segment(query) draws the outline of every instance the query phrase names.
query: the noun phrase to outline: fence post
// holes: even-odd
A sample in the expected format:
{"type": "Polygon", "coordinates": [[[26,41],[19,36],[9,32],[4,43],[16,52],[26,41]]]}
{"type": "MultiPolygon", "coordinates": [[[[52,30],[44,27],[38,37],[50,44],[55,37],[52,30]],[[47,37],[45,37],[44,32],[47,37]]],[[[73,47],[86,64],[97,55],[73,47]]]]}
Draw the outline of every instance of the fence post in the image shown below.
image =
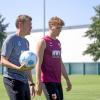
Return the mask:
{"type": "Polygon", "coordinates": [[[98,63],[98,75],[100,75],[100,63],[98,63]]]}
{"type": "Polygon", "coordinates": [[[2,66],[2,76],[3,74],[4,66],[3,68],[2,66]]]}
{"type": "Polygon", "coordinates": [[[71,64],[69,62],[69,75],[73,74],[71,72],[71,64]]]}
{"type": "Polygon", "coordinates": [[[84,62],[83,65],[83,75],[87,74],[86,73],[86,71],[85,67],[86,67],[84,62]]]}

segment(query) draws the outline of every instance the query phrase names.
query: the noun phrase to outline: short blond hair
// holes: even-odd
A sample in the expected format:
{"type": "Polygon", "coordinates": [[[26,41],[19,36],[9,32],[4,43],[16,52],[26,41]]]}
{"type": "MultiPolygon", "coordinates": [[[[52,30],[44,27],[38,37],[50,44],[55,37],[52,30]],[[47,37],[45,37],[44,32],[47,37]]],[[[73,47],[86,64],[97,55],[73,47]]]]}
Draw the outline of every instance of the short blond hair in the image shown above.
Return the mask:
{"type": "Polygon", "coordinates": [[[32,20],[32,18],[30,16],[26,15],[19,15],[16,20],[15,24],[18,29],[18,23],[21,22],[25,22],[28,18],[31,22],[32,20]]]}
{"type": "Polygon", "coordinates": [[[52,17],[49,21],[49,27],[54,26],[59,26],[57,25],[64,26],[65,23],[64,22],[62,19],[56,16],[54,17],[52,17]]]}

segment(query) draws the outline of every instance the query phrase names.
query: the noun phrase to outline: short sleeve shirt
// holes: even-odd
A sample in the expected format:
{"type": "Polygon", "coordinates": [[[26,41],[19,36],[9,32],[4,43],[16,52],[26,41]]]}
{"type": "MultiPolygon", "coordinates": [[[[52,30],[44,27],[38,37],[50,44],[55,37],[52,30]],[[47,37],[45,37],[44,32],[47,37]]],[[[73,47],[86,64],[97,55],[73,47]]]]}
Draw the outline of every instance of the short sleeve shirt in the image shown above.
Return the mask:
{"type": "MultiPolygon", "coordinates": [[[[7,57],[10,62],[18,66],[20,66],[19,59],[20,56],[23,51],[29,50],[29,43],[26,39],[19,36],[15,34],[11,35],[9,35],[5,40],[2,46],[2,49],[1,56],[7,57]]],[[[4,68],[4,77],[7,77],[18,80],[23,82],[27,82],[27,73],[26,72],[22,72],[12,69],[5,67],[4,68]]]]}

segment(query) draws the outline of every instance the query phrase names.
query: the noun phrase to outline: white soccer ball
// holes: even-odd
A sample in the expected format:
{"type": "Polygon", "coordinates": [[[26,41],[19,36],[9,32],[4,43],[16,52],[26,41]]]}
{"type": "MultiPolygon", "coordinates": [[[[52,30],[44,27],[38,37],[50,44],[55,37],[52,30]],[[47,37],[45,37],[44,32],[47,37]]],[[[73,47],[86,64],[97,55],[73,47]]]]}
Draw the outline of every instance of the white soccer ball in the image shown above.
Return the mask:
{"type": "Polygon", "coordinates": [[[19,61],[21,65],[24,64],[25,64],[26,67],[35,67],[37,60],[36,54],[30,51],[26,51],[22,52],[20,56],[19,61]]]}

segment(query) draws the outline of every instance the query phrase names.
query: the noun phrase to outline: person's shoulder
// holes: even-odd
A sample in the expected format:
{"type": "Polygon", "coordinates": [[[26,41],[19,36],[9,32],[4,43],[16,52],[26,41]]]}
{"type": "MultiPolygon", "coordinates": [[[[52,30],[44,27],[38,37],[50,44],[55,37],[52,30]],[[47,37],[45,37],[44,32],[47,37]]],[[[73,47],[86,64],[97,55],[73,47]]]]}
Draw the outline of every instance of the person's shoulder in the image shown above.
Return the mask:
{"type": "Polygon", "coordinates": [[[11,39],[16,37],[16,34],[11,34],[7,36],[7,39],[11,39]]]}
{"type": "Polygon", "coordinates": [[[44,39],[42,38],[40,38],[37,42],[37,46],[44,46],[44,48],[46,44],[44,39]]]}
{"type": "Polygon", "coordinates": [[[61,41],[59,39],[55,39],[59,42],[61,41]]]}
{"type": "Polygon", "coordinates": [[[45,40],[49,38],[49,36],[47,35],[41,38],[44,40],[45,40]]]}
{"type": "Polygon", "coordinates": [[[38,43],[43,44],[45,42],[44,38],[40,38],[38,41],[38,43]]]}
{"type": "Polygon", "coordinates": [[[10,41],[14,40],[15,34],[11,34],[7,36],[5,40],[6,41],[10,41]]]}
{"type": "Polygon", "coordinates": [[[27,38],[22,38],[27,42],[29,42],[27,38]]]}

